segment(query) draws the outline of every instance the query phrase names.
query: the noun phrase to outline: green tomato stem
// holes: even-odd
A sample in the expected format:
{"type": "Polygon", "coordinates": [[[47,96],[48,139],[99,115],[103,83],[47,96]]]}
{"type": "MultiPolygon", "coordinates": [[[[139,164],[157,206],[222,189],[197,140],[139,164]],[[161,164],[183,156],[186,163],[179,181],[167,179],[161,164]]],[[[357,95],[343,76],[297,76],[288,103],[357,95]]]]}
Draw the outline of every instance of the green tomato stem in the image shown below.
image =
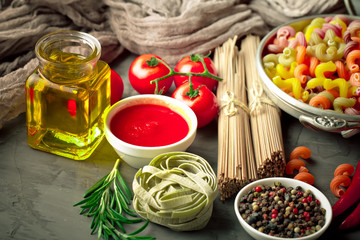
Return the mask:
{"type": "Polygon", "coordinates": [[[207,68],[204,60],[204,56],[203,56],[199,54],[194,55],[200,60],[203,65],[204,69],[205,70],[201,73],[191,73],[193,72],[185,73],[177,72],[172,69],[169,65],[162,60],[160,59],[156,59],[169,69],[169,73],[168,74],[164,76],[150,81],[151,85],[155,83],[156,87],[155,88],[155,94],[161,94],[162,92],[159,93],[158,84],[158,82],[166,78],[177,75],[188,76],[190,80],[191,76],[207,77],[218,81],[222,81],[222,78],[218,77],[213,74],[210,73],[207,68]]]}

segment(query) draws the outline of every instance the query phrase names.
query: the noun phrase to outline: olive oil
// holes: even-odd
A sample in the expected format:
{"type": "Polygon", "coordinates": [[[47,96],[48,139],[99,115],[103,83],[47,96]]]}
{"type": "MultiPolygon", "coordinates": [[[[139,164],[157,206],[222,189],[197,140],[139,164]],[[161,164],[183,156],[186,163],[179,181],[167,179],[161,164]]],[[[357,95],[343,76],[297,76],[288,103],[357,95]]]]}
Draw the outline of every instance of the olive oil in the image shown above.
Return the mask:
{"type": "Polygon", "coordinates": [[[77,32],[69,32],[75,36],[65,38],[66,32],[56,32],[59,36],[43,40],[36,44],[45,46],[39,46],[35,49],[39,59],[39,65],[26,81],[27,135],[28,144],[33,148],[77,160],[82,160],[88,158],[104,137],[104,125],[102,117],[105,110],[110,104],[110,68],[105,62],[98,60],[99,54],[92,54],[93,51],[100,51],[93,46],[82,39],[89,37],[85,33],[80,33],[82,42],[78,43],[77,32]]]}

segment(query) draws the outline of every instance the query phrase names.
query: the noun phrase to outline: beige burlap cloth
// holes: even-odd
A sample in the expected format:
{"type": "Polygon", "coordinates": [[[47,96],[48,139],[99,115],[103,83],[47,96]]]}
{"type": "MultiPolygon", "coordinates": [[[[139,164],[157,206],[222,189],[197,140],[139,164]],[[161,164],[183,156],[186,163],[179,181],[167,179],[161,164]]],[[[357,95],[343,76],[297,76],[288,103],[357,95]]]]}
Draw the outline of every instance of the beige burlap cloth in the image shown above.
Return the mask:
{"type": "Polygon", "coordinates": [[[250,33],[263,36],[273,27],[295,18],[308,15],[330,13],[347,13],[342,0],[320,0],[314,1],[298,0],[168,0],[38,0],[0,0],[0,128],[9,120],[25,111],[25,104],[24,89],[26,78],[38,64],[33,50],[36,42],[43,35],[60,29],[74,29],[88,32],[98,38],[102,45],[102,59],[110,63],[126,49],[136,54],[152,53],[161,56],[173,66],[181,57],[194,53],[207,53],[230,38],[236,35],[240,37],[250,33]]]}

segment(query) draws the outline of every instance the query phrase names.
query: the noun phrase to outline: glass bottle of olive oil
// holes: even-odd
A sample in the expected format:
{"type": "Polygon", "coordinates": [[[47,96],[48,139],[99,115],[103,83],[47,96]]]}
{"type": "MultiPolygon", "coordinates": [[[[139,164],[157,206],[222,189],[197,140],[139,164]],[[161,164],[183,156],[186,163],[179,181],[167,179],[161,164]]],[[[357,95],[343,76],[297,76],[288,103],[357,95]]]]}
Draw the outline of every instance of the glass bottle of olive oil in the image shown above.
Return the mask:
{"type": "Polygon", "coordinates": [[[27,128],[27,140],[29,145],[34,148],[76,160],[82,160],[89,157],[104,137],[104,125],[102,117],[105,110],[110,104],[110,69],[108,65],[99,59],[101,52],[101,46],[97,39],[86,33],[74,31],[60,31],[46,35],[39,40],[35,47],[35,52],[39,61],[39,65],[26,81],[26,98],[27,116],[26,120],[27,128]]]}

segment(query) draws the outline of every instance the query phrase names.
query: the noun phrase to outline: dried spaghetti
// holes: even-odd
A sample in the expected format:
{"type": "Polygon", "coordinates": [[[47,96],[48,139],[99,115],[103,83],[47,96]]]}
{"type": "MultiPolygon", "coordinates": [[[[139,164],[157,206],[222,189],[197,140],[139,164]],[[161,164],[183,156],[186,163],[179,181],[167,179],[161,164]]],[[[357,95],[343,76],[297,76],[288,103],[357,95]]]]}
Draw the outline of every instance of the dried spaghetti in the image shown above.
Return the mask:
{"type": "Polygon", "coordinates": [[[247,100],[245,84],[245,75],[243,54],[238,49],[236,43],[237,37],[230,39],[221,46],[217,47],[214,54],[214,62],[219,74],[223,81],[219,83],[217,90],[217,97],[221,102],[221,108],[218,121],[218,161],[217,176],[221,199],[224,200],[236,194],[244,185],[253,180],[257,179],[257,174],[253,149],[252,144],[249,117],[249,110],[247,106],[247,100]]]}
{"type": "Polygon", "coordinates": [[[249,35],[244,39],[242,40],[241,47],[244,55],[246,78],[246,86],[248,90],[248,95],[250,110],[250,115],[252,138],[257,169],[258,178],[278,176],[282,176],[284,172],[286,164],[283,143],[279,110],[263,91],[262,84],[255,65],[255,54],[259,44],[259,37],[250,35],[249,35]]]}

